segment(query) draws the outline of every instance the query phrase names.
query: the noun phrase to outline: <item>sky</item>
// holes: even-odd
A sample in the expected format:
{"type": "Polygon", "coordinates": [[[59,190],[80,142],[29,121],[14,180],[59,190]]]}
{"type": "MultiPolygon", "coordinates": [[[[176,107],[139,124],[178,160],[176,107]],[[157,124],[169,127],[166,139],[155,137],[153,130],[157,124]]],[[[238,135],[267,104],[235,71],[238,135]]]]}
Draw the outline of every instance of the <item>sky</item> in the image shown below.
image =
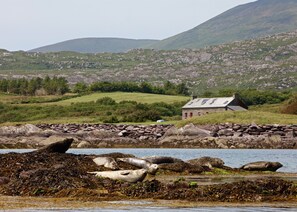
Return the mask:
{"type": "Polygon", "coordinates": [[[256,0],[0,0],[0,49],[6,49],[11,51],[22,50],[28,50],[42,46],[77,38],[94,37],[110,37],[140,39],[164,39],[195,27],[227,10],[239,5],[255,1],[256,0]]]}

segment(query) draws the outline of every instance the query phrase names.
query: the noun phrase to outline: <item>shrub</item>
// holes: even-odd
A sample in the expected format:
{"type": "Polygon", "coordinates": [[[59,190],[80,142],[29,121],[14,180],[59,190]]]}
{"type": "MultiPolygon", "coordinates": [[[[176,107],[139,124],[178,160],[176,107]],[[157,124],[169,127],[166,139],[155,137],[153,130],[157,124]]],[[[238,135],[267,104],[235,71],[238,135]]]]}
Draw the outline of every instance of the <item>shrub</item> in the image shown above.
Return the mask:
{"type": "Polygon", "coordinates": [[[290,98],[285,105],[282,110],[282,113],[291,114],[296,114],[297,116],[297,94],[296,94],[290,98]]]}
{"type": "Polygon", "coordinates": [[[116,101],[109,97],[104,97],[99,99],[95,102],[98,104],[105,105],[116,105],[116,101]]]}

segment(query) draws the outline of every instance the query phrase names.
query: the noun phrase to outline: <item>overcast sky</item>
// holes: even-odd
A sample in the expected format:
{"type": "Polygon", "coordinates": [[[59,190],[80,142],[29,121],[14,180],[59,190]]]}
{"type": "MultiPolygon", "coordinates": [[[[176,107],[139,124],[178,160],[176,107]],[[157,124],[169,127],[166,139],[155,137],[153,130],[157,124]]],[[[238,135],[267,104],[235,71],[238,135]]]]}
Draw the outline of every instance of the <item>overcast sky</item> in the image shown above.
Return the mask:
{"type": "Polygon", "coordinates": [[[254,0],[0,0],[0,48],[11,50],[26,50],[67,40],[76,38],[91,37],[112,37],[142,39],[163,39],[174,35],[192,28],[229,9],[241,4],[256,1],[254,0]]]}

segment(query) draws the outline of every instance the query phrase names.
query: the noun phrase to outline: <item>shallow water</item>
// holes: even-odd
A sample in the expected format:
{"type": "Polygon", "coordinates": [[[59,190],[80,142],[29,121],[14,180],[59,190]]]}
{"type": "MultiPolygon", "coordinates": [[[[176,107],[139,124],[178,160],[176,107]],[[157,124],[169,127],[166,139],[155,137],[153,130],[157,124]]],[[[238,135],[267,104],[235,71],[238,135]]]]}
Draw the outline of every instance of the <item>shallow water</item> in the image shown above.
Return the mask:
{"type": "MultiPolygon", "coordinates": [[[[225,163],[225,165],[230,167],[237,168],[245,164],[250,162],[261,161],[275,161],[279,162],[283,164],[282,168],[278,169],[279,172],[288,172],[297,173],[297,150],[287,150],[275,149],[271,150],[263,149],[170,149],[162,148],[156,149],[126,148],[122,149],[106,148],[100,149],[69,149],[67,153],[82,154],[103,154],[115,152],[119,152],[128,154],[132,154],[136,156],[141,157],[156,155],[176,157],[185,160],[206,156],[215,157],[221,158],[225,163]]],[[[15,152],[27,152],[33,150],[23,149],[1,149],[0,153],[15,152]]]]}
{"type": "Polygon", "coordinates": [[[252,149],[136,149],[138,148],[133,149],[129,148],[130,149],[70,149],[68,152],[78,154],[102,154],[114,152],[118,152],[130,154],[140,157],[156,155],[176,157],[185,160],[207,156],[220,158],[224,161],[226,165],[234,168],[239,167],[247,163],[252,162],[265,160],[266,161],[274,161],[281,162],[284,166],[277,171],[284,172],[297,172],[297,150],[274,150],[252,149]]]}

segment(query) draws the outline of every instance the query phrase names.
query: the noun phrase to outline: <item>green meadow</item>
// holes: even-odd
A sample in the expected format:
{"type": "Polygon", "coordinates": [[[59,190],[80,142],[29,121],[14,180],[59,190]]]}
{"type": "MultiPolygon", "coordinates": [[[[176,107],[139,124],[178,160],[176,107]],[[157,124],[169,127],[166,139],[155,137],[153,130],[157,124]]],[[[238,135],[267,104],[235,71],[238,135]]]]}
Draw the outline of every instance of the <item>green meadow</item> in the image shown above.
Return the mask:
{"type": "Polygon", "coordinates": [[[0,94],[0,125],[9,125],[29,123],[115,123],[150,124],[155,123],[159,119],[165,119],[164,124],[174,124],[178,126],[183,126],[189,123],[201,125],[206,124],[229,123],[248,124],[252,123],[259,124],[297,124],[297,115],[290,115],[280,113],[283,103],[279,104],[271,104],[251,106],[248,112],[232,112],[214,113],[199,117],[195,117],[187,120],[181,120],[181,107],[191,98],[184,96],[178,96],[136,93],[113,92],[115,93],[95,93],[83,95],[76,95],[70,94],[62,96],[51,96],[29,97],[5,94],[0,94]]]}
{"type": "Polygon", "coordinates": [[[156,94],[138,93],[118,92],[115,92],[111,93],[93,93],[91,94],[69,99],[57,102],[56,103],[56,104],[61,105],[70,105],[68,104],[87,102],[95,101],[104,97],[109,97],[113,99],[117,102],[126,101],[135,101],[139,103],[145,103],[149,104],[159,102],[164,102],[170,104],[176,102],[180,102],[187,101],[191,98],[189,97],[184,96],[162,95],[156,94]]]}

